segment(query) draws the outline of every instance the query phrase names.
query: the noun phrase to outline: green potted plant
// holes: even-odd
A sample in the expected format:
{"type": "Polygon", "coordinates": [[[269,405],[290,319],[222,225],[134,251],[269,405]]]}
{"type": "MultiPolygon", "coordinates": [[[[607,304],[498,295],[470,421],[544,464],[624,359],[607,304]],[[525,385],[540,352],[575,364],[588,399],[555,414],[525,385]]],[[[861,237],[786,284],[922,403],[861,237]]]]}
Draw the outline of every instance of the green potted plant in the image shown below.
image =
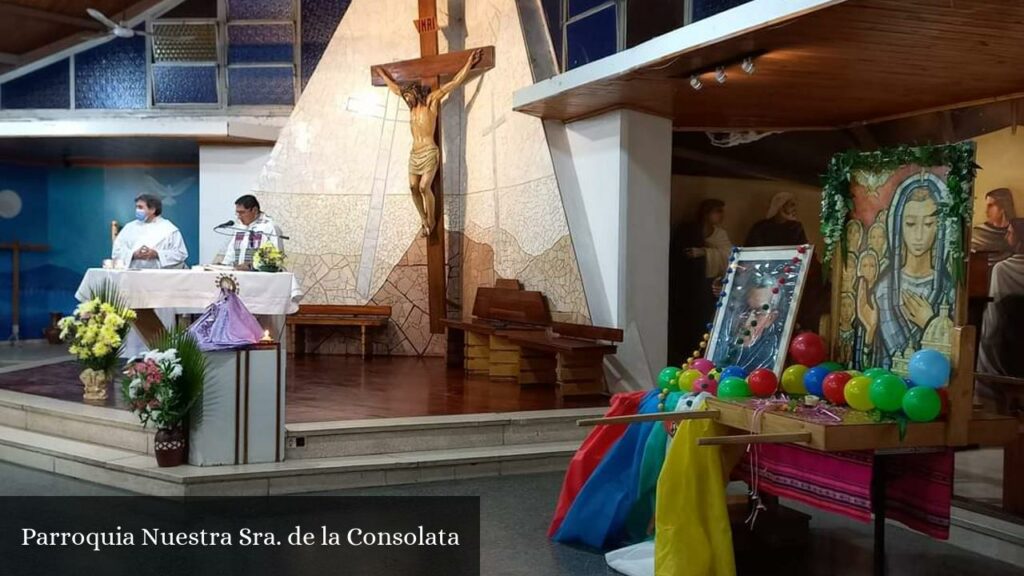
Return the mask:
{"type": "Polygon", "coordinates": [[[146,427],[151,423],[157,428],[154,444],[154,450],[158,465],[162,467],[176,466],[184,463],[187,457],[187,431],[189,418],[200,418],[199,408],[207,369],[207,360],[193,335],[182,329],[163,334],[154,349],[131,359],[126,366],[122,383],[122,395],[127,405],[146,427]]]}

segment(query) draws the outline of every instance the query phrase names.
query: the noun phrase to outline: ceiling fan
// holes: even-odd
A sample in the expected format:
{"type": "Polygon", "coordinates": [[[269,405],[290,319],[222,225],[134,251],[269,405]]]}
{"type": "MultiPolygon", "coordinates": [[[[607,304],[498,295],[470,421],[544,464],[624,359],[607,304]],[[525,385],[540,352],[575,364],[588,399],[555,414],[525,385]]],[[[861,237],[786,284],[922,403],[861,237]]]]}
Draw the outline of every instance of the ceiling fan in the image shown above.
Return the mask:
{"type": "Polygon", "coordinates": [[[131,38],[137,36],[147,36],[155,38],[162,38],[176,40],[189,40],[194,38],[190,36],[174,35],[162,35],[149,33],[137,30],[124,22],[116,23],[101,12],[92,8],[87,8],[86,12],[94,19],[106,26],[110,35],[120,38],[131,38]]]}

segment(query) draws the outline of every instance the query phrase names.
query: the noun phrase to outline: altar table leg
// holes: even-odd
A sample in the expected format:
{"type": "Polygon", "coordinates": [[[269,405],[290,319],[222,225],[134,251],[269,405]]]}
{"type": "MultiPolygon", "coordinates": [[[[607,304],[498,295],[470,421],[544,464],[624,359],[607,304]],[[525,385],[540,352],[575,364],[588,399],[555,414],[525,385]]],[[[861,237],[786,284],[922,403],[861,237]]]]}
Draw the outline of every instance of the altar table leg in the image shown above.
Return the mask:
{"type": "Polygon", "coordinates": [[[873,575],[878,576],[884,576],[886,572],[885,541],[886,515],[886,483],[887,479],[886,468],[886,457],[875,455],[873,461],[871,483],[870,487],[872,512],[874,516],[874,542],[873,546],[874,562],[873,575]]]}

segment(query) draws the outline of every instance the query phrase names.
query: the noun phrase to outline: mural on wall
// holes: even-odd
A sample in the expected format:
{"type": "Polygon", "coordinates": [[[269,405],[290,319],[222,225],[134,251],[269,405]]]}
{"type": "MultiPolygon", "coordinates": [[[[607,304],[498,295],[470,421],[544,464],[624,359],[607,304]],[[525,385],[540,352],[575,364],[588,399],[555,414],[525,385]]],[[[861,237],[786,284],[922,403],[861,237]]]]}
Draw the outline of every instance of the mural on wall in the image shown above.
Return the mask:
{"type": "MultiPolygon", "coordinates": [[[[345,304],[386,303],[394,307],[388,342],[379,343],[394,354],[442,354],[444,336],[430,335],[427,325],[425,250],[417,236],[421,220],[408,196],[408,151],[411,147],[408,110],[395,95],[370,85],[370,66],[384,61],[409,59],[418,54],[418,37],[411,23],[416,18],[416,4],[402,0],[353,0],[259,178],[256,191],[264,207],[286,230],[298,231],[288,245],[290,269],[298,275],[306,292],[304,302],[345,304]],[[405,33],[379,28],[380,21],[410,23],[405,33]]],[[[496,278],[519,278],[528,289],[543,291],[549,298],[554,315],[564,321],[589,322],[589,313],[541,120],[512,112],[512,92],[533,82],[515,1],[502,0],[488,3],[468,3],[463,14],[450,13],[439,16],[441,52],[494,45],[497,59],[493,72],[473,79],[449,97],[441,113],[446,242],[448,251],[450,315],[469,315],[477,286],[491,286],[496,278]]],[[[342,336],[325,342],[320,352],[355,351],[342,336]]]]}
{"type": "MultiPolygon", "coordinates": [[[[111,249],[110,221],[126,222],[134,217],[134,198],[141,193],[155,193],[164,198],[164,216],[178,226],[190,251],[189,265],[197,263],[199,227],[198,167],[89,167],[53,168],[30,166],[0,165],[0,179],[8,189],[0,193],[0,243],[15,241],[50,245],[48,253],[23,254],[21,279],[21,336],[26,339],[40,338],[52,312],[69,313],[75,306],[74,294],[86,269],[100,265],[104,258],[109,258],[111,249]],[[21,209],[12,217],[14,201],[8,190],[18,195],[21,209]]],[[[0,337],[6,339],[10,334],[10,307],[12,283],[9,253],[0,253],[0,337]]]]}
{"type": "Polygon", "coordinates": [[[952,226],[940,216],[940,206],[951,202],[947,182],[948,168],[942,166],[926,168],[911,165],[889,170],[860,170],[852,173],[851,190],[854,206],[845,225],[846,254],[840,270],[839,318],[836,360],[858,368],[881,366],[904,375],[912,352],[924,347],[937,349],[948,355],[957,301],[957,291],[947,237],[954,233],[952,226]]]}

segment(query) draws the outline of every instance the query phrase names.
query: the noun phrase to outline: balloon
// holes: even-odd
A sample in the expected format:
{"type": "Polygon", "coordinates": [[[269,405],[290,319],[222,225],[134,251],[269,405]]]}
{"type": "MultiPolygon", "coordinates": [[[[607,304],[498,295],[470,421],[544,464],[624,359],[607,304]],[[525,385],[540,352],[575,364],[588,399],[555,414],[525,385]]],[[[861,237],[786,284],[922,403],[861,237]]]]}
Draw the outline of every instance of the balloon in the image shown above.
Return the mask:
{"type": "Polygon", "coordinates": [[[912,355],[908,366],[909,376],[916,386],[923,386],[935,389],[945,387],[949,379],[951,369],[949,359],[936,350],[932,349],[921,349],[912,355]]]}
{"type": "Polygon", "coordinates": [[[665,407],[665,411],[670,412],[675,411],[676,408],[680,400],[683,396],[682,392],[675,391],[669,393],[664,401],[665,407]]]}
{"type": "Polygon", "coordinates": [[[729,377],[747,378],[748,374],[747,370],[739,366],[731,365],[722,370],[719,379],[723,380],[729,377]]]}
{"type": "Polygon", "coordinates": [[[695,369],[706,375],[715,367],[713,363],[709,360],[705,358],[697,358],[690,364],[690,368],[695,369]]]}
{"type": "Polygon", "coordinates": [[[679,389],[682,391],[692,390],[694,386],[694,382],[703,376],[703,374],[697,370],[693,369],[689,369],[680,373],[677,379],[679,389]]]}
{"type": "Polygon", "coordinates": [[[874,379],[869,389],[869,396],[872,403],[880,410],[884,412],[894,412],[899,410],[902,406],[903,397],[907,391],[906,385],[902,378],[894,374],[885,374],[874,379]]]}
{"type": "Polygon", "coordinates": [[[851,375],[851,377],[855,377],[863,375],[863,373],[857,370],[846,370],[845,372],[851,375]]]}
{"type": "Polygon", "coordinates": [[[789,354],[793,359],[797,363],[811,366],[819,364],[826,359],[826,352],[824,343],[818,334],[811,332],[804,332],[797,335],[793,338],[789,348],[789,354]]]}
{"type": "Polygon", "coordinates": [[[937,390],[941,401],[941,408],[939,416],[947,416],[950,406],[947,388],[941,388],[937,390]]]}
{"type": "Polygon", "coordinates": [[[772,395],[778,390],[778,379],[774,372],[766,368],[759,368],[752,371],[747,378],[747,383],[749,388],[753,395],[760,397],[767,397],[772,395]]]}
{"type": "Polygon", "coordinates": [[[872,379],[879,376],[890,373],[889,371],[883,368],[879,367],[873,367],[864,371],[864,375],[871,377],[872,379]]]}
{"type": "Polygon", "coordinates": [[[692,391],[698,394],[702,392],[707,392],[713,395],[717,395],[719,386],[715,380],[702,375],[695,380],[692,387],[692,391]]]}
{"type": "Polygon", "coordinates": [[[941,413],[942,401],[936,389],[924,386],[916,386],[906,392],[902,400],[902,404],[903,410],[909,419],[916,422],[929,422],[935,419],[941,413]]]}
{"type": "Polygon", "coordinates": [[[800,364],[796,364],[786,368],[783,373],[781,381],[782,389],[788,394],[798,394],[796,395],[808,394],[804,384],[804,379],[805,375],[808,370],[807,366],[800,364]]]}
{"type": "Polygon", "coordinates": [[[835,371],[824,377],[823,384],[823,389],[824,397],[830,402],[837,405],[842,405],[846,404],[844,393],[845,386],[853,376],[843,371],[835,371]]]}
{"type": "Polygon", "coordinates": [[[729,377],[721,382],[718,387],[718,397],[723,398],[746,398],[751,396],[751,391],[746,381],[741,378],[735,377],[729,377]]]}
{"type": "Polygon", "coordinates": [[[845,401],[852,409],[863,411],[869,411],[875,408],[875,404],[871,401],[869,392],[873,380],[870,376],[865,375],[852,378],[847,382],[844,388],[843,393],[845,401]]]}
{"type": "Polygon", "coordinates": [[[827,367],[817,366],[808,370],[804,376],[803,383],[807,393],[821,397],[823,394],[823,384],[824,378],[830,373],[827,367]]]}
{"type": "Polygon", "coordinates": [[[670,366],[662,369],[659,374],[658,379],[658,388],[663,390],[667,388],[671,392],[679,389],[676,380],[677,375],[680,373],[680,368],[670,366]]]}

